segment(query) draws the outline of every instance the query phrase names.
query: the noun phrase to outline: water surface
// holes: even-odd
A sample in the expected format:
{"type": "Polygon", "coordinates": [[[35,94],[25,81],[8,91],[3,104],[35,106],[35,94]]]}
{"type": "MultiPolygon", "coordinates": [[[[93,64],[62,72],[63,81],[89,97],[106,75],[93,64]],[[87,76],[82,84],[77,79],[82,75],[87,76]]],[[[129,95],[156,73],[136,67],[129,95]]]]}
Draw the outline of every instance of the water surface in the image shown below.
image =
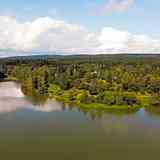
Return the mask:
{"type": "Polygon", "coordinates": [[[142,109],[138,112],[129,114],[125,113],[115,113],[100,111],[78,109],[78,107],[65,106],[53,100],[47,100],[45,104],[38,104],[34,103],[30,100],[21,92],[20,85],[13,82],[4,82],[0,84],[0,153],[1,159],[7,160],[5,159],[38,160],[49,160],[47,159],[56,160],[123,160],[136,160],[134,159],[143,160],[159,160],[160,156],[159,152],[160,148],[160,108],[146,109],[148,110],[142,109]]]}

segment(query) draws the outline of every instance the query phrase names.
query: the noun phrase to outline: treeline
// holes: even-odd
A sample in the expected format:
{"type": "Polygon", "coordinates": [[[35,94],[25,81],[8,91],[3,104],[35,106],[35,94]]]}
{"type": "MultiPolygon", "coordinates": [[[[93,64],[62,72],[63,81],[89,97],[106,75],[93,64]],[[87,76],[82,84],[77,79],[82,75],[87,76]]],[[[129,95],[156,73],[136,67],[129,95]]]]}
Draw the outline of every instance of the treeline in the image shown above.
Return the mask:
{"type": "Polygon", "coordinates": [[[118,109],[140,107],[153,105],[158,107],[160,104],[160,55],[117,55],[113,56],[107,55],[102,55],[100,56],[75,56],[52,58],[42,58],[24,59],[14,59],[8,60],[3,61],[3,67],[6,71],[10,79],[16,79],[22,84],[22,88],[25,94],[31,96],[34,94],[44,95],[55,98],[67,103],[72,102],[86,107],[105,108],[120,108],[118,109]]]}

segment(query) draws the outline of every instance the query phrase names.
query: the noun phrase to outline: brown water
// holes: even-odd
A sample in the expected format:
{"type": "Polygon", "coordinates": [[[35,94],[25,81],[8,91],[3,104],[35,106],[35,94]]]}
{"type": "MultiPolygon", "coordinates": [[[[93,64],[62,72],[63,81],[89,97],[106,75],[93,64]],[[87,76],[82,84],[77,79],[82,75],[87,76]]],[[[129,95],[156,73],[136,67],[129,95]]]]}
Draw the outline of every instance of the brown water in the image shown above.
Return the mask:
{"type": "Polygon", "coordinates": [[[124,113],[111,113],[99,111],[80,110],[75,107],[65,107],[61,104],[55,101],[48,100],[44,105],[38,105],[34,104],[25,97],[16,83],[12,82],[4,82],[0,84],[0,159],[5,160],[9,159],[22,160],[98,160],[160,160],[160,109],[156,108],[153,108],[149,110],[142,109],[138,112],[130,114],[124,113]]]}

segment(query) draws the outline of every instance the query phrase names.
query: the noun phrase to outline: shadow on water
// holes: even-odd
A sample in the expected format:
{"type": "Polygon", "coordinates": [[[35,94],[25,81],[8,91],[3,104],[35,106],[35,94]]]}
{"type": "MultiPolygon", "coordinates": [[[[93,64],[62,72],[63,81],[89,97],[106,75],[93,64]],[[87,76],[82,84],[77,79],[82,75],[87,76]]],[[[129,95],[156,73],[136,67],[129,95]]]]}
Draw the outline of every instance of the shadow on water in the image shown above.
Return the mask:
{"type": "Polygon", "coordinates": [[[83,113],[83,115],[88,117],[92,119],[93,120],[97,120],[102,119],[105,115],[110,114],[115,116],[119,116],[122,117],[128,115],[135,115],[139,110],[140,109],[134,110],[118,110],[112,109],[114,110],[110,109],[96,109],[88,108],[80,107],[76,105],[72,104],[65,104],[61,103],[61,105],[63,105],[64,110],[75,111],[77,111],[83,113]]]}
{"type": "Polygon", "coordinates": [[[153,116],[160,117],[160,106],[149,106],[151,107],[147,107],[146,106],[145,111],[149,116],[153,116]]]}
{"type": "Polygon", "coordinates": [[[25,95],[27,100],[31,102],[33,105],[38,106],[36,105],[41,105],[41,106],[45,105],[48,99],[48,98],[49,97],[36,94],[31,95],[33,96],[29,96],[25,95]]]}

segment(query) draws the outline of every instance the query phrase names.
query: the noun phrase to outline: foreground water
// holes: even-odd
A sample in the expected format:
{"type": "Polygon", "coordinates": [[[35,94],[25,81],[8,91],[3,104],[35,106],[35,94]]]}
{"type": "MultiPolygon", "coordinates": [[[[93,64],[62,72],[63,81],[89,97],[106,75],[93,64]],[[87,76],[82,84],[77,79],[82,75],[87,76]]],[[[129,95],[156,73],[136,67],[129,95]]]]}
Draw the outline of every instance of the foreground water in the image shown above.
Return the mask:
{"type": "Polygon", "coordinates": [[[160,146],[160,109],[156,108],[148,110],[142,109],[138,112],[130,114],[124,113],[111,113],[99,111],[80,110],[75,107],[65,107],[58,102],[49,100],[43,105],[34,103],[24,96],[19,85],[13,82],[4,82],[0,84],[0,156],[2,160],[11,159],[32,160],[47,160],[51,159],[60,160],[117,160],[136,160],[134,159],[143,160],[159,160],[160,156],[159,152],[160,146]]]}

